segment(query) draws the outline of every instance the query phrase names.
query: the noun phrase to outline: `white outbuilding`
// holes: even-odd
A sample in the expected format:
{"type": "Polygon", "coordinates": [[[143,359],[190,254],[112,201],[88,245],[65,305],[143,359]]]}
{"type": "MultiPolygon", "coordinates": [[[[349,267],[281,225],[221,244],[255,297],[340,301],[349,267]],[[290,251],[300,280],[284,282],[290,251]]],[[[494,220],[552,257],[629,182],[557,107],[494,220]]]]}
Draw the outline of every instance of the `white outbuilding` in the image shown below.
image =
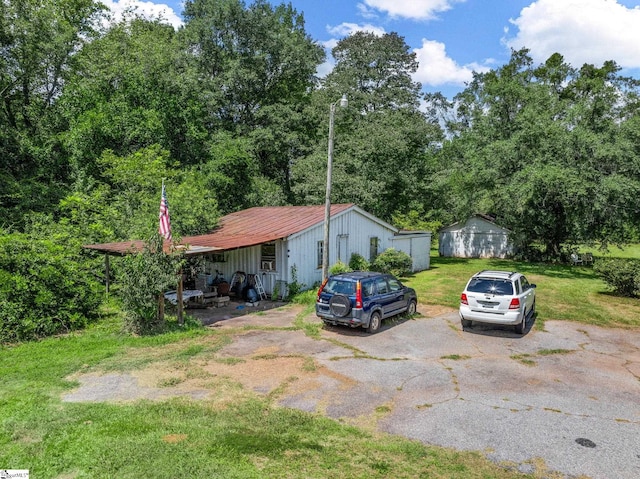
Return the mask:
{"type": "Polygon", "coordinates": [[[513,244],[510,240],[510,231],[496,224],[490,216],[477,214],[462,222],[455,223],[441,230],[439,234],[439,255],[445,257],[476,258],[505,258],[513,255],[514,251],[513,244]]]}

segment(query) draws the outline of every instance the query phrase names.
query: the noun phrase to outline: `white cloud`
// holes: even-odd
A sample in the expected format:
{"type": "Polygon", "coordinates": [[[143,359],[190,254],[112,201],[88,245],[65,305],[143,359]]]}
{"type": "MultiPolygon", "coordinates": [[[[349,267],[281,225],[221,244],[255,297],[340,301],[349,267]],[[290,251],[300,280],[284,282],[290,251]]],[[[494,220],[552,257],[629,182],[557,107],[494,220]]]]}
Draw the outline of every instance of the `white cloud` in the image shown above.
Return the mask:
{"type": "Polygon", "coordinates": [[[335,37],[321,43],[325,50],[327,55],[327,60],[318,67],[316,72],[319,77],[324,77],[332,71],[335,65],[335,63],[331,55],[331,51],[337,44],[340,38],[346,37],[358,31],[370,32],[380,37],[386,33],[384,28],[368,24],[361,25],[353,23],[346,23],[346,22],[336,26],[327,26],[326,29],[328,33],[335,37]]]}
{"type": "Polygon", "coordinates": [[[422,39],[422,47],[414,50],[416,54],[419,65],[419,69],[414,75],[414,80],[421,82],[424,85],[435,87],[445,85],[452,85],[463,86],[468,82],[472,80],[473,71],[480,72],[486,72],[491,68],[475,63],[459,66],[454,60],[447,56],[444,44],[436,41],[422,39]]]}
{"type": "Polygon", "coordinates": [[[333,35],[341,37],[346,37],[358,31],[369,32],[375,34],[373,35],[381,36],[385,34],[384,28],[368,24],[361,25],[353,23],[348,23],[346,22],[336,26],[327,26],[327,32],[333,35]]]}
{"type": "Polygon", "coordinates": [[[367,12],[373,9],[381,11],[386,13],[392,17],[398,17],[419,20],[430,20],[436,18],[437,14],[448,10],[452,8],[452,4],[467,1],[465,0],[364,0],[364,8],[368,7],[367,12]]]}
{"type": "Polygon", "coordinates": [[[335,62],[331,59],[327,59],[327,60],[318,66],[316,70],[316,74],[319,78],[323,78],[327,76],[332,71],[335,66],[335,62]]]}
{"type": "Polygon", "coordinates": [[[367,19],[373,19],[378,17],[378,15],[375,10],[374,10],[370,8],[366,5],[362,3],[358,3],[356,7],[360,16],[367,19]]]}
{"type": "Polygon", "coordinates": [[[604,61],[613,60],[623,68],[640,68],[640,7],[628,8],[613,0],[537,0],[521,11],[519,17],[510,22],[518,28],[517,36],[503,40],[507,46],[516,50],[525,47],[529,49],[535,62],[544,62],[555,52],[562,54],[567,62],[575,67],[581,67],[585,62],[600,66],[604,61]]]}
{"type": "Polygon", "coordinates": [[[184,24],[179,16],[172,8],[165,4],[157,4],[150,1],[130,0],[102,0],[102,3],[108,7],[111,11],[115,21],[119,21],[128,10],[134,13],[150,19],[160,19],[167,23],[173,25],[175,29],[184,24]]]}

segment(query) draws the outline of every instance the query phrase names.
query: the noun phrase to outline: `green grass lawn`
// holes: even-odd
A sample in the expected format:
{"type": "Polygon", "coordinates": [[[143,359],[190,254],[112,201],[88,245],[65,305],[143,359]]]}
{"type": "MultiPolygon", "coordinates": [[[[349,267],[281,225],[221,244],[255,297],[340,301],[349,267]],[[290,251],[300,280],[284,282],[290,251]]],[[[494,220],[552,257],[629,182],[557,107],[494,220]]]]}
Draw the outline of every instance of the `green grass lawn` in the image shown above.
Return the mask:
{"type": "Polygon", "coordinates": [[[596,248],[591,248],[584,246],[579,249],[581,253],[589,251],[593,253],[594,257],[615,258],[640,258],[640,244],[633,244],[622,247],[614,246],[610,246],[607,251],[600,251],[596,248]]]}
{"type": "MultiPolygon", "coordinates": [[[[604,282],[596,276],[591,267],[549,264],[534,264],[509,260],[445,258],[439,257],[436,250],[432,252],[431,269],[406,278],[406,283],[416,289],[421,303],[458,308],[460,295],[470,276],[479,271],[487,269],[518,271],[524,273],[531,282],[536,284],[537,326],[542,327],[545,320],[566,320],[611,327],[640,327],[640,299],[614,296],[604,282]]],[[[624,250],[611,248],[606,257],[640,257],[640,245],[635,245],[624,250]]],[[[593,252],[596,259],[604,254],[593,252]]]]}

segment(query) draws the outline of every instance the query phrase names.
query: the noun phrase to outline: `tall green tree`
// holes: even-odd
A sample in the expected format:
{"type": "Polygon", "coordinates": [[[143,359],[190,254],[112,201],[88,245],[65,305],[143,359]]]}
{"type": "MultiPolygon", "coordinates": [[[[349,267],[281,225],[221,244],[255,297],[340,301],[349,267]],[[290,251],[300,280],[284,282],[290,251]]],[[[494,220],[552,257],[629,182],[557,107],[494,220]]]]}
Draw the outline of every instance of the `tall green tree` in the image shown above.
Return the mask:
{"type": "Polygon", "coordinates": [[[325,87],[332,93],[339,92],[348,93],[352,110],[365,114],[380,110],[386,111],[400,109],[417,110],[421,96],[421,84],[412,80],[412,75],[417,71],[418,65],[415,53],[411,52],[403,37],[394,32],[378,35],[370,32],[358,31],[339,41],[332,51],[336,64],[334,69],[327,77],[324,82],[325,87]]]}
{"type": "Polygon", "coordinates": [[[23,211],[31,209],[46,210],[64,192],[68,175],[66,160],[55,137],[59,127],[55,107],[66,83],[75,68],[74,62],[77,51],[95,35],[94,25],[100,16],[102,7],[92,0],[64,0],[60,1],[42,0],[7,0],[0,3],[0,215],[0,221],[20,225],[23,211]]]}
{"type": "Polygon", "coordinates": [[[165,178],[167,184],[172,230],[175,236],[182,236],[206,233],[215,227],[219,214],[215,191],[207,187],[206,178],[198,174],[196,170],[189,168],[178,169],[170,159],[169,153],[156,145],[140,150],[130,155],[118,156],[106,149],[98,161],[107,177],[111,193],[110,212],[116,215],[108,219],[113,226],[118,239],[123,240],[145,238],[158,227],[158,212],[160,201],[160,186],[165,178]]]}
{"type": "Polygon", "coordinates": [[[320,120],[320,130],[313,153],[295,164],[296,182],[295,190],[301,203],[323,203],[326,176],[317,174],[326,170],[327,158],[327,138],[329,105],[346,93],[349,103],[346,109],[337,109],[335,116],[335,152],[333,166],[332,202],[353,202],[389,221],[395,212],[422,207],[414,200],[421,197],[429,172],[429,162],[425,161],[432,148],[441,138],[441,130],[437,124],[429,121],[420,110],[421,85],[411,79],[418,66],[414,53],[410,52],[403,38],[394,33],[379,36],[365,32],[358,32],[338,42],[333,50],[336,66],[323,82],[323,88],[316,91],[314,101],[315,113],[320,120]]]}
{"type": "Polygon", "coordinates": [[[304,28],[304,18],[290,5],[273,6],[265,0],[257,0],[246,7],[241,0],[190,0],[185,3],[185,28],[180,32],[185,48],[196,67],[201,88],[201,99],[207,111],[208,128],[213,131],[223,129],[235,135],[249,139],[261,175],[276,182],[288,196],[290,185],[290,164],[298,157],[306,152],[307,136],[313,129],[303,112],[311,91],[315,84],[315,70],[325,57],[321,47],[309,37],[304,28]]]}
{"type": "Polygon", "coordinates": [[[66,149],[76,170],[99,178],[101,173],[96,161],[107,149],[118,155],[126,156],[156,143],[169,152],[173,160],[184,166],[202,162],[205,156],[209,134],[196,78],[185,59],[173,27],[158,21],[127,17],[118,23],[112,24],[104,35],[85,46],[77,56],[77,72],[67,84],[59,106],[66,121],[65,131],[62,136],[66,149]]]}

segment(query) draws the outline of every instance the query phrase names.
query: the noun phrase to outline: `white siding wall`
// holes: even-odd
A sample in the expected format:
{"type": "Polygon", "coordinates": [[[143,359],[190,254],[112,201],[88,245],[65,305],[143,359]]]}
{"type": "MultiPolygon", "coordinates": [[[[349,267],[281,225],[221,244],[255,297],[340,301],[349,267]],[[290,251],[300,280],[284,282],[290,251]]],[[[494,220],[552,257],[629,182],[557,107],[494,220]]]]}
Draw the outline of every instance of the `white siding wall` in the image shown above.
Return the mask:
{"type": "MultiPolygon", "coordinates": [[[[379,240],[379,253],[391,247],[394,231],[374,221],[355,210],[350,210],[331,219],[330,232],[329,265],[337,263],[338,245],[342,235],[342,244],[347,244],[346,261],[347,263],[353,253],[358,253],[368,260],[369,254],[370,239],[376,236],[379,240]]],[[[318,263],[318,242],[322,242],[324,238],[324,225],[320,224],[290,238],[289,245],[289,268],[296,265],[298,280],[309,288],[322,281],[322,265],[318,263]]]]}
{"type": "MultiPolygon", "coordinates": [[[[216,269],[220,271],[226,280],[230,281],[236,271],[259,275],[267,294],[271,294],[277,283],[280,290],[282,285],[293,281],[292,266],[296,268],[297,281],[311,288],[322,281],[322,266],[318,260],[318,243],[324,240],[324,226],[322,223],[292,236],[287,240],[276,241],[276,271],[261,271],[261,247],[257,246],[228,251],[224,253],[225,263],[207,263],[207,273],[215,274],[216,269]]],[[[416,239],[411,235],[397,237],[394,230],[352,209],[331,218],[330,231],[329,266],[337,263],[339,243],[348,250],[344,252],[344,261],[348,262],[353,253],[357,253],[369,260],[371,238],[378,237],[378,254],[391,247],[407,252],[414,257],[414,271],[429,269],[430,236],[416,235],[421,237],[416,239]],[[398,238],[403,238],[407,242],[397,243],[398,238]]]]}
{"type": "Polygon", "coordinates": [[[419,234],[402,234],[398,235],[393,238],[393,246],[396,250],[405,252],[413,259],[412,269],[413,272],[421,271],[429,269],[430,265],[431,234],[426,232],[419,234]]]}

